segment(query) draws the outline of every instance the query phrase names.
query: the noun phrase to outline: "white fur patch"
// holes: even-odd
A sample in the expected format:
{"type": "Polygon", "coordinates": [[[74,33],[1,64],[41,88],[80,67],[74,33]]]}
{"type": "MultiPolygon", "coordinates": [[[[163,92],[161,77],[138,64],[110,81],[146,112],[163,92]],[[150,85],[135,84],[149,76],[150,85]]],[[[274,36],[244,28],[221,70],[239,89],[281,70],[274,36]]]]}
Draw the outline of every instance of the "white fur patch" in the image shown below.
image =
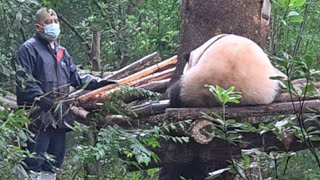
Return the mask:
{"type": "Polygon", "coordinates": [[[204,88],[204,84],[218,85],[226,89],[234,85],[237,91],[242,93],[241,105],[267,104],[272,102],[278,93],[279,85],[279,81],[268,79],[273,76],[279,76],[279,71],[273,67],[267,56],[257,44],[246,38],[235,35],[230,35],[223,37],[214,43],[205,51],[204,51],[219,35],[211,39],[191,53],[188,66],[185,70],[181,80],[181,98],[185,105],[191,107],[205,107],[216,106],[217,104],[214,98],[207,88],[204,88]]]}

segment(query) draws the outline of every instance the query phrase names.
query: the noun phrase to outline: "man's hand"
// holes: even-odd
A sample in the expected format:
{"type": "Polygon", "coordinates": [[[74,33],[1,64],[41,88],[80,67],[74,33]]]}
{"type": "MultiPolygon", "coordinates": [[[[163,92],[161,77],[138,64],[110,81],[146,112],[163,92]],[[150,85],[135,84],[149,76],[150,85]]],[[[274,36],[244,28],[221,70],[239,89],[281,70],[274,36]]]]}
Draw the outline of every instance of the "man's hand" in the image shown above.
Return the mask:
{"type": "Polygon", "coordinates": [[[38,103],[39,105],[42,109],[43,110],[46,112],[47,112],[53,107],[54,103],[51,99],[46,97],[42,97],[38,103]]]}

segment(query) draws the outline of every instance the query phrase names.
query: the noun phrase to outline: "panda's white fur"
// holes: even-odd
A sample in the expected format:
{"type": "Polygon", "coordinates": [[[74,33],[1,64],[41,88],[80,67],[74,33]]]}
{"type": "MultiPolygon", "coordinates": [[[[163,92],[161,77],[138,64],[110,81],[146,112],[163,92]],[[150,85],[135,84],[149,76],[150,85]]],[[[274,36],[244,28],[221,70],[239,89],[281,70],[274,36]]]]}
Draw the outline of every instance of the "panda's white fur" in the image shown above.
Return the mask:
{"type": "Polygon", "coordinates": [[[204,85],[207,84],[218,85],[224,88],[228,88],[234,86],[238,92],[241,92],[242,96],[240,103],[242,105],[248,105],[267,104],[273,102],[280,89],[278,80],[271,80],[270,77],[277,76],[285,76],[271,64],[270,60],[261,48],[251,40],[237,35],[220,35],[214,37],[195,50],[191,52],[187,65],[185,66],[184,73],[181,78],[170,90],[169,94],[172,107],[208,107],[217,106],[218,104],[213,96],[204,85]]]}

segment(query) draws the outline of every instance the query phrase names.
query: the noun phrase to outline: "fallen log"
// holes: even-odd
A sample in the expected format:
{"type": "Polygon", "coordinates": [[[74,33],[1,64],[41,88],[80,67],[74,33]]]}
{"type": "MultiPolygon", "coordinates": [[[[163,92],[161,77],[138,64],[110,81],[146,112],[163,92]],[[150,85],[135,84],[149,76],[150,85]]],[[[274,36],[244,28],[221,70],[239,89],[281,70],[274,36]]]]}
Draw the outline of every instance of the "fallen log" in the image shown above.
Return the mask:
{"type": "Polygon", "coordinates": [[[4,97],[9,100],[16,102],[17,101],[17,97],[13,94],[11,93],[7,93],[4,97]]]}
{"type": "Polygon", "coordinates": [[[187,131],[187,135],[188,135],[196,142],[200,144],[207,144],[211,141],[213,140],[215,133],[214,134],[215,126],[212,122],[211,122],[207,120],[194,120],[187,131]]]}
{"type": "MultiPolygon", "coordinates": [[[[228,107],[226,110],[226,116],[229,118],[239,118],[256,117],[276,115],[292,114],[301,113],[314,113],[318,111],[320,106],[320,100],[308,100],[304,102],[303,107],[300,108],[301,102],[296,101],[292,102],[274,103],[267,105],[250,106],[240,107],[228,107]]],[[[221,115],[223,111],[221,107],[215,108],[179,108],[181,109],[173,108],[167,108],[165,114],[168,119],[173,119],[177,121],[185,119],[193,118],[197,119],[201,117],[200,111],[206,114],[216,113],[221,115]]]]}
{"type": "MultiPolygon", "coordinates": [[[[199,119],[203,118],[203,113],[210,115],[210,114],[214,113],[222,115],[223,111],[222,107],[204,108],[169,108],[169,101],[162,101],[161,107],[154,103],[149,103],[134,109],[140,117],[147,117],[143,120],[154,124],[160,123],[164,121],[171,122],[176,122],[188,119],[199,119]],[[150,115],[149,111],[151,111],[157,107],[157,112],[162,112],[165,110],[161,108],[166,108],[164,114],[162,114],[151,116],[150,115]],[[149,117],[145,116],[149,115],[149,117]]],[[[320,100],[306,100],[304,103],[303,108],[300,108],[300,102],[297,101],[293,102],[273,103],[266,105],[251,106],[231,107],[226,108],[226,116],[229,118],[241,118],[256,117],[276,115],[293,114],[302,112],[303,113],[314,113],[318,111],[320,106],[320,100]]],[[[247,121],[245,121],[251,123],[253,122],[247,121]]]]}
{"type": "Polygon", "coordinates": [[[118,80],[120,79],[128,76],[142,70],[143,69],[153,64],[157,63],[161,61],[161,59],[160,55],[156,52],[146,56],[139,60],[115,72],[115,73],[108,77],[109,79],[118,80]]]}
{"type": "Polygon", "coordinates": [[[320,94],[309,96],[303,97],[299,97],[292,95],[289,94],[291,93],[281,93],[279,96],[278,95],[274,101],[275,102],[281,102],[296,101],[310,100],[314,99],[318,99],[320,96],[320,94]]]}
{"type": "Polygon", "coordinates": [[[13,109],[17,108],[17,104],[16,101],[14,101],[8,98],[1,96],[0,97],[0,105],[5,106],[6,104],[9,108],[13,108],[13,109]]]}
{"type": "Polygon", "coordinates": [[[171,75],[172,76],[175,69],[176,68],[172,68],[167,70],[166,70],[156,73],[150,75],[145,77],[129,83],[129,85],[133,86],[137,87],[135,86],[140,86],[151,82],[158,81],[166,79],[171,78],[171,75]]]}
{"type": "Polygon", "coordinates": [[[151,83],[141,85],[137,87],[141,88],[151,91],[160,93],[164,93],[166,90],[168,86],[170,79],[164,79],[164,80],[149,82],[151,83]]]}
{"type": "MultiPolygon", "coordinates": [[[[85,120],[90,121],[90,120],[92,117],[92,115],[90,115],[90,112],[86,110],[81,107],[72,106],[71,105],[70,110],[76,117],[74,118],[79,118],[85,120]]],[[[87,124],[87,122],[83,121],[84,124],[87,124]]]]}
{"type": "MultiPolygon", "coordinates": [[[[153,101],[142,104],[141,105],[133,106],[132,109],[138,116],[139,118],[144,117],[146,117],[152,115],[164,113],[166,108],[167,108],[171,105],[170,104],[169,100],[163,100],[161,101],[153,101]]],[[[164,121],[163,119],[162,122],[164,121]]],[[[154,124],[153,122],[152,124],[154,124]]]]}
{"type": "Polygon", "coordinates": [[[148,68],[138,72],[125,78],[118,80],[118,83],[109,85],[106,86],[90,92],[78,97],[78,101],[81,103],[84,103],[95,100],[102,101],[106,98],[112,93],[113,93],[112,89],[119,86],[120,85],[126,84],[137,80],[147,76],[166,66],[169,66],[173,64],[176,64],[177,60],[177,55],[166,60],[152,66],[148,68]],[[110,90],[112,91],[107,91],[110,90]]]}

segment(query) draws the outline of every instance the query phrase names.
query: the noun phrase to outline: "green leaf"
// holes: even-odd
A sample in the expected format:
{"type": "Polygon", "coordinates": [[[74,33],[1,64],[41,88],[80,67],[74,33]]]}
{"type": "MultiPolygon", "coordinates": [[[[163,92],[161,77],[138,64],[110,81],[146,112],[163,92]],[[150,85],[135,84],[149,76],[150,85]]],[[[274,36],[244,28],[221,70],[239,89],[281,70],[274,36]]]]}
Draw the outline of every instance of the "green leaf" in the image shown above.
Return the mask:
{"type": "Polygon", "coordinates": [[[306,2],[306,0],[296,0],[293,2],[294,6],[298,7],[302,7],[306,2]]]}
{"type": "Polygon", "coordinates": [[[304,21],[304,17],[302,16],[293,16],[289,17],[289,22],[295,23],[299,23],[304,21]]]}
{"type": "Polygon", "coordinates": [[[14,113],[16,117],[17,116],[22,116],[26,114],[26,111],[24,109],[20,109],[18,110],[14,113]]]}
{"type": "Polygon", "coordinates": [[[311,70],[311,69],[313,66],[315,62],[315,59],[309,55],[305,55],[304,57],[306,65],[309,70],[311,70]]]}

